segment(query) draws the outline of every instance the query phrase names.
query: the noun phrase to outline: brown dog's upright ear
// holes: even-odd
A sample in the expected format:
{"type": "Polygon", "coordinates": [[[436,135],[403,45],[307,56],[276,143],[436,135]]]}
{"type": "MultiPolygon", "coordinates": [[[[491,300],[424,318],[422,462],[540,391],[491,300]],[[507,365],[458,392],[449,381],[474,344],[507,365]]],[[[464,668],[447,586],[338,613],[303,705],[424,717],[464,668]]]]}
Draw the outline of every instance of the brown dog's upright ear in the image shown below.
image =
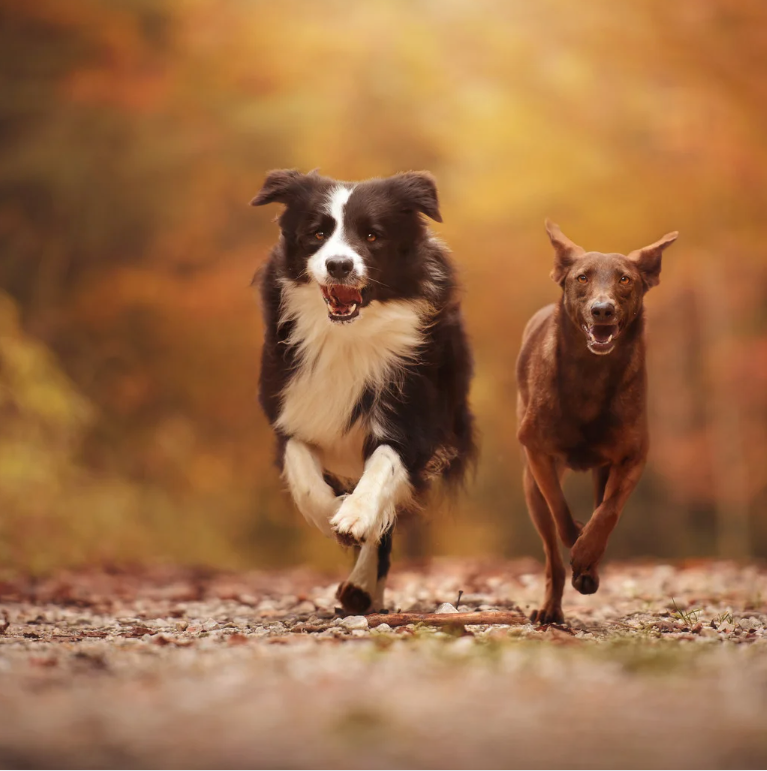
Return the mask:
{"type": "Polygon", "coordinates": [[[395,175],[392,179],[399,194],[408,206],[438,222],[443,222],[439,209],[436,181],[430,173],[425,171],[417,172],[411,171],[395,175]]]}
{"type": "Polygon", "coordinates": [[[305,175],[295,170],[272,170],[267,176],[263,186],[259,193],[250,202],[252,206],[259,206],[275,202],[287,204],[298,190],[305,175]]]}
{"type": "Polygon", "coordinates": [[[557,225],[546,219],[546,229],[555,251],[555,258],[554,267],[551,273],[551,278],[557,283],[561,285],[569,269],[576,260],[584,254],[584,249],[573,242],[563,234],[558,225],[557,225]]]}
{"type": "Polygon", "coordinates": [[[628,256],[637,266],[642,276],[646,289],[649,289],[659,283],[660,278],[662,255],[663,251],[675,241],[679,235],[676,231],[667,234],[654,243],[646,247],[631,252],[628,256]]]}

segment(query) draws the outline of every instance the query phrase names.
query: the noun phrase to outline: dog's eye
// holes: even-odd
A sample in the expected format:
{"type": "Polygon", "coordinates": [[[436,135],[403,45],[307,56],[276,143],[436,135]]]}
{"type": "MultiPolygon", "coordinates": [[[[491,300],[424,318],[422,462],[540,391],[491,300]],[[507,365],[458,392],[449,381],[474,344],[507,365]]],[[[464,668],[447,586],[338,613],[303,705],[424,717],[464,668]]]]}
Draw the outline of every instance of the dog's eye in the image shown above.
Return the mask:
{"type": "Polygon", "coordinates": [[[620,279],[620,283],[624,285],[628,285],[631,281],[630,277],[623,275],[620,279]]]}
{"type": "Polygon", "coordinates": [[[369,232],[366,237],[366,240],[371,243],[376,241],[378,236],[374,233],[373,232],[369,232]]]}
{"type": "Polygon", "coordinates": [[[586,275],[582,274],[577,277],[578,282],[583,284],[587,283],[588,279],[586,275]]]}
{"type": "Polygon", "coordinates": [[[325,239],[325,232],[323,231],[315,231],[314,236],[317,240],[321,240],[320,241],[325,239]]]}

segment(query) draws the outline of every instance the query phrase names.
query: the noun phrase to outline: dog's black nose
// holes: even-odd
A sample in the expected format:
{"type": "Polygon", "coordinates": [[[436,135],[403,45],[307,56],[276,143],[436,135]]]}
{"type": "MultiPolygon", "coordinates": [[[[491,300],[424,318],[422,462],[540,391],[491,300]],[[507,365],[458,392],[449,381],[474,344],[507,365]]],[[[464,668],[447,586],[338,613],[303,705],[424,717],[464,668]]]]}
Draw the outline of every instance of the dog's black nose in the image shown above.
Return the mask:
{"type": "Polygon", "coordinates": [[[597,321],[609,321],[615,316],[615,305],[611,302],[599,302],[592,305],[591,310],[592,317],[597,321]]]}
{"type": "Polygon", "coordinates": [[[353,260],[346,258],[331,258],[326,261],[326,267],[330,276],[336,279],[344,279],[352,272],[353,266],[353,260]]]}

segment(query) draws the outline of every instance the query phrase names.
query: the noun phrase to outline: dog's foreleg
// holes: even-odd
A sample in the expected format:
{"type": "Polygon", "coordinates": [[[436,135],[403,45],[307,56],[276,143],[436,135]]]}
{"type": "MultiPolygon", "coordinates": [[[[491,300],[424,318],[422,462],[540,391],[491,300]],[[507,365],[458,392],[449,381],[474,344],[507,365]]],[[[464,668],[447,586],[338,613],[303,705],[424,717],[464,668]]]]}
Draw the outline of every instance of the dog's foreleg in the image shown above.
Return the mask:
{"type": "Polygon", "coordinates": [[[338,587],[336,596],[346,611],[352,613],[360,613],[375,612],[384,609],[384,597],[386,581],[389,571],[393,534],[391,528],[382,537],[377,546],[371,542],[364,543],[359,551],[354,568],[348,579],[338,587]]]}
{"type": "Polygon", "coordinates": [[[366,461],[363,474],[354,491],[346,497],[330,523],[340,541],[348,543],[379,542],[386,531],[393,527],[396,517],[397,506],[407,500],[413,494],[408,472],[397,452],[390,445],[379,445],[366,461]]]}
{"type": "Polygon", "coordinates": [[[625,503],[639,480],[645,463],[644,457],[631,457],[621,463],[610,466],[602,502],[597,507],[591,519],[586,525],[572,550],[571,564],[573,571],[572,584],[580,593],[589,594],[597,591],[599,584],[598,565],[604,554],[609,536],[616,525],[625,503]]]}
{"type": "Polygon", "coordinates": [[[525,496],[531,518],[543,542],[546,561],[545,571],[546,583],[546,592],[543,606],[532,612],[531,620],[534,624],[563,623],[562,600],[565,578],[565,566],[560,553],[554,519],[528,466],[524,470],[523,483],[525,496]]]}
{"type": "Polygon", "coordinates": [[[341,499],[337,498],[333,490],[324,480],[322,466],[316,453],[310,446],[292,437],[286,444],[283,461],[283,475],[287,483],[296,506],[306,519],[317,527],[327,536],[332,536],[333,532],[329,522],[338,509],[341,499]]]}
{"type": "Polygon", "coordinates": [[[572,516],[562,490],[558,471],[552,457],[544,453],[537,452],[526,448],[526,455],[529,467],[534,479],[554,518],[559,536],[564,545],[571,548],[581,533],[581,526],[573,520],[572,516]]]}

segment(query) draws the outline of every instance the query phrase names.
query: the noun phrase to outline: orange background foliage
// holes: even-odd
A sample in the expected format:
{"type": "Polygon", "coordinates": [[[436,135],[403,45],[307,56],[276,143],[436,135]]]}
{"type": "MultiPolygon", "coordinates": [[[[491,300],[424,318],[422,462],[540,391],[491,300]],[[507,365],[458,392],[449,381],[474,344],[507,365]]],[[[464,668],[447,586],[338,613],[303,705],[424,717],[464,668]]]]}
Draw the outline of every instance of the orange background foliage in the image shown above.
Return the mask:
{"type": "MultiPolygon", "coordinates": [[[[550,217],[588,249],[627,252],[678,228],[681,239],[665,254],[662,284],[648,296],[652,447],[649,466],[610,544],[613,556],[767,555],[767,455],[767,142],[767,7],[758,1],[608,3],[400,0],[359,3],[243,0],[37,0],[3,0],[0,16],[0,563],[34,570],[99,561],[173,561],[230,566],[339,562],[338,549],[304,524],[282,492],[272,462],[272,437],[256,403],[261,316],[249,281],[278,234],[270,212],[247,207],[269,168],[292,167],[349,179],[429,168],[438,178],[444,223],[434,229],[452,247],[465,287],[465,309],[478,367],[472,398],[483,438],[477,478],[454,507],[436,506],[426,522],[406,535],[400,548],[411,554],[539,554],[539,545],[524,508],[515,428],[513,368],[523,324],[534,310],[557,297],[543,220],[550,217]]],[[[567,485],[578,517],[588,516],[589,483],[581,478],[567,485]]]]}

